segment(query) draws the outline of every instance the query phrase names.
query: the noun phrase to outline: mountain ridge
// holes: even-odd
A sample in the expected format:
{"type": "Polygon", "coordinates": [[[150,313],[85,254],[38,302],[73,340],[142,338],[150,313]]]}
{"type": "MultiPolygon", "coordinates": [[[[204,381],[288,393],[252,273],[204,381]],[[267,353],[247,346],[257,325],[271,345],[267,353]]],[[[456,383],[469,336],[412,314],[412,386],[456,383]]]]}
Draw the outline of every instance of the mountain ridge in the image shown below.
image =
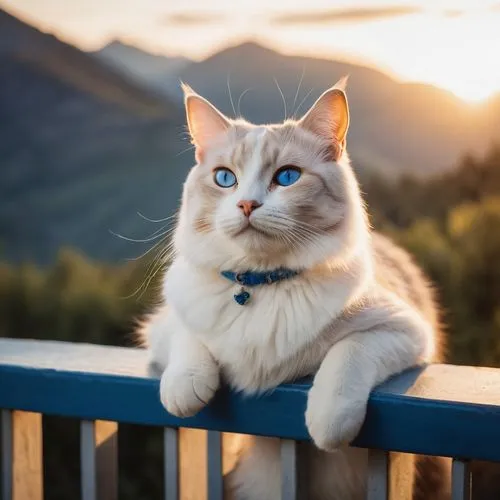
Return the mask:
{"type": "Polygon", "coordinates": [[[303,113],[321,93],[345,75],[349,75],[347,90],[351,110],[352,124],[349,136],[350,151],[355,163],[369,169],[372,163],[383,174],[390,177],[405,175],[421,176],[436,175],[453,167],[465,153],[478,154],[500,138],[500,94],[482,105],[469,105],[451,92],[438,86],[417,82],[400,82],[390,75],[371,66],[316,57],[284,54],[254,41],[247,41],[223,49],[200,61],[189,63],[160,83],[142,82],[181,105],[182,97],[179,81],[185,81],[229,116],[240,113],[240,107],[245,118],[254,123],[280,122],[283,118],[281,90],[287,102],[287,111],[290,116],[290,104],[303,113]],[[303,87],[298,94],[299,81],[303,87]]]}
{"type": "MultiPolygon", "coordinates": [[[[370,67],[325,59],[286,55],[254,43],[247,43],[225,49],[200,62],[189,65],[178,76],[230,116],[233,112],[227,90],[228,76],[235,101],[249,88],[244,97],[242,107],[245,117],[255,123],[279,122],[283,117],[281,97],[274,80],[278,82],[288,103],[293,102],[302,73],[302,91],[297,101],[303,99],[309,89],[313,89],[302,105],[301,112],[305,111],[321,93],[343,76],[349,74],[347,93],[351,110],[351,128],[349,134],[350,151],[354,159],[379,158],[384,167],[382,173],[391,176],[409,174],[417,176],[435,175],[453,167],[464,153],[479,153],[500,137],[500,105],[496,105],[497,113],[492,109],[493,105],[469,106],[449,91],[430,85],[419,83],[401,83],[384,73],[370,67]]],[[[177,89],[177,100],[181,93],[177,89]]]]}
{"type": "Polygon", "coordinates": [[[182,56],[167,56],[151,53],[117,39],[115,39],[100,49],[89,54],[118,71],[135,82],[150,88],[155,92],[168,96],[168,89],[176,84],[176,76],[182,69],[194,61],[182,56]]]}
{"type": "Polygon", "coordinates": [[[165,98],[160,99],[147,89],[136,86],[85,53],[35,29],[0,11],[0,201],[0,247],[4,258],[15,261],[34,260],[40,263],[52,262],[61,247],[72,246],[97,259],[111,261],[131,256],[129,246],[109,233],[109,229],[131,235],[142,228],[136,211],[158,217],[175,210],[188,163],[187,156],[176,159],[177,169],[168,169],[168,158],[175,158],[180,147],[179,134],[184,118],[182,110],[165,98]]]}
{"type": "Polygon", "coordinates": [[[131,107],[135,112],[156,115],[166,112],[168,107],[164,99],[159,99],[145,87],[135,85],[120,74],[114,72],[106,65],[97,62],[86,53],[50,34],[42,32],[18,19],[4,10],[0,9],[0,29],[2,33],[0,40],[0,57],[7,55],[14,57],[54,73],[56,77],[69,79],[72,84],[98,97],[102,97],[101,93],[105,93],[104,100],[115,100],[117,104],[131,107]],[[100,88],[95,85],[98,80],[100,88]]]}

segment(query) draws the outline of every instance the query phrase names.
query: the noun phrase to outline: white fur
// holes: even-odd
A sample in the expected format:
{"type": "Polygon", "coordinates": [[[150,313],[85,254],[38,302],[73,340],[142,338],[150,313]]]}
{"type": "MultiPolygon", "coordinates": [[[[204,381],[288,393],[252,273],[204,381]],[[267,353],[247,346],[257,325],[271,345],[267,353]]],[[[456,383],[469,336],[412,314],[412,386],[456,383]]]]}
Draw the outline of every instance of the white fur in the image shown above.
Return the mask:
{"type": "MultiPolygon", "coordinates": [[[[183,417],[194,414],[210,401],[218,386],[220,372],[234,388],[247,393],[262,391],[304,375],[316,373],[305,416],[308,429],[317,447],[338,453],[327,454],[310,446],[305,452],[311,472],[306,499],[362,499],[366,478],[366,452],[346,447],[358,432],[364,420],[368,396],[373,387],[390,376],[418,363],[433,359],[433,328],[416,309],[377,283],[373,269],[375,265],[369,232],[357,185],[345,154],[335,163],[322,160],[313,152],[305,153],[311,174],[319,175],[332,190],[338,190],[338,200],[318,203],[317,216],[331,222],[335,230],[319,232],[300,244],[286,237],[270,240],[257,233],[240,232],[248,223],[236,206],[238,199],[255,199],[264,205],[250,216],[250,223],[265,232],[304,235],[307,227],[294,222],[287,214],[294,200],[292,191],[266,189],[271,179],[263,179],[260,171],[266,143],[274,133],[270,128],[249,126],[245,138],[252,148],[242,171],[235,166],[240,184],[233,191],[222,192],[215,208],[214,229],[207,232],[193,231],[193,222],[206,201],[197,197],[196,183],[211,181],[202,169],[221,162],[229,143],[220,142],[210,150],[205,151],[205,164],[195,167],[188,177],[175,240],[177,256],[165,276],[163,293],[169,309],[161,309],[149,324],[152,360],[164,368],[160,389],[162,402],[170,413],[183,417]],[[250,288],[251,301],[242,307],[232,299],[239,287],[220,276],[220,270],[272,269],[279,266],[304,270],[299,277],[273,285],[250,288]],[[271,218],[276,213],[284,214],[280,220],[271,218]]],[[[279,496],[279,451],[276,440],[255,438],[229,479],[235,498],[249,500],[272,500],[279,496]]],[[[286,155],[299,157],[298,146],[289,140],[280,146],[281,164],[287,164],[286,155]]],[[[312,140],[309,131],[299,131],[305,141],[312,140]]]]}

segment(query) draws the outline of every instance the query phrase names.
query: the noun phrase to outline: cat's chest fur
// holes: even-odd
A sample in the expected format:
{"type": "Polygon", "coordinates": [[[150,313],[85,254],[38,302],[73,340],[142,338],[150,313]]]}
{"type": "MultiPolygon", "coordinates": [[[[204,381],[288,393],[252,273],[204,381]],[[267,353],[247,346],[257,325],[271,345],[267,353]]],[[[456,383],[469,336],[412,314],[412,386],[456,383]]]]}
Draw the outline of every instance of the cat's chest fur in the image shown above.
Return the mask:
{"type": "Polygon", "coordinates": [[[208,274],[190,266],[184,259],[180,258],[173,263],[166,276],[164,292],[166,299],[191,334],[197,335],[212,353],[233,386],[239,389],[250,391],[266,389],[291,378],[305,374],[311,366],[322,361],[313,359],[314,353],[319,351],[311,346],[318,334],[344,310],[348,301],[358,292],[363,278],[355,273],[340,273],[329,276],[314,275],[297,277],[278,283],[247,288],[251,298],[246,305],[239,305],[233,298],[241,287],[216,274],[208,274]],[[295,368],[292,374],[290,369],[292,364],[295,368]],[[294,357],[295,363],[289,363],[294,357]]]}

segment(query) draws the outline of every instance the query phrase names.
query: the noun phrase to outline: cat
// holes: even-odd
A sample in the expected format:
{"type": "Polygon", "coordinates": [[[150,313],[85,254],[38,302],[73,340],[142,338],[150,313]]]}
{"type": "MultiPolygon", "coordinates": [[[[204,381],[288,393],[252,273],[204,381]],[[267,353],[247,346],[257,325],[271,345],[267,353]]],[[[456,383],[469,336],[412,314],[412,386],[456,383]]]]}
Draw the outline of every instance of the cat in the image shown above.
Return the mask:
{"type": "MultiPolygon", "coordinates": [[[[350,118],[344,79],[323,93],[302,118],[278,124],[257,126],[240,119],[230,119],[190,88],[183,84],[188,127],[195,151],[196,165],[190,170],[183,189],[182,201],[174,237],[175,256],[163,279],[163,304],[143,325],[140,333],[150,350],[151,363],[161,368],[160,399],[169,412],[180,417],[192,416],[210,402],[222,379],[236,390],[252,395],[307,375],[315,375],[308,397],[305,421],[314,444],[299,444],[300,497],[312,500],[362,500],[366,491],[367,451],[348,446],[363,425],[370,390],[391,376],[416,365],[441,359],[441,333],[436,303],[425,277],[406,252],[370,228],[360,190],[345,147],[350,118]]],[[[279,498],[280,482],[279,441],[273,438],[245,437],[237,465],[225,478],[226,498],[238,500],[272,500],[279,498]]],[[[447,498],[448,466],[438,459],[419,459],[411,455],[392,454],[391,497],[400,500],[415,498],[447,498]],[[423,466],[434,472],[427,482],[418,480],[417,468],[423,466]]]]}

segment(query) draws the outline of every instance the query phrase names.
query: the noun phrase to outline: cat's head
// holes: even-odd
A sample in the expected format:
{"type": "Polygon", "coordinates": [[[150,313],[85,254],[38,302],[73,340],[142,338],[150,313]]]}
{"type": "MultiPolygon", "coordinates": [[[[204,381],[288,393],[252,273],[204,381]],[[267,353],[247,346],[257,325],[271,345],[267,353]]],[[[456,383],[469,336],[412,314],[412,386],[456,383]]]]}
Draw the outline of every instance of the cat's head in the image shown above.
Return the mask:
{"type": "Polygon", "coordinates": [[[284,266],[297,269],[310,267],[329,258],[344,259],[365,235],[366,225],[361,199],[346,153],[346,138],[349,122],[349,115],[347,99],[341,82],[324,93],[300,120],[288,120],[281,124],[257,126],[241,120],[230,120],[188,86],[184,87],[188,127],[194,145],[197,164],[190,172],[184,187],[182,205],[175,240],[177,251],[195,264],[214,269],[266,269],[284,266]]]}

